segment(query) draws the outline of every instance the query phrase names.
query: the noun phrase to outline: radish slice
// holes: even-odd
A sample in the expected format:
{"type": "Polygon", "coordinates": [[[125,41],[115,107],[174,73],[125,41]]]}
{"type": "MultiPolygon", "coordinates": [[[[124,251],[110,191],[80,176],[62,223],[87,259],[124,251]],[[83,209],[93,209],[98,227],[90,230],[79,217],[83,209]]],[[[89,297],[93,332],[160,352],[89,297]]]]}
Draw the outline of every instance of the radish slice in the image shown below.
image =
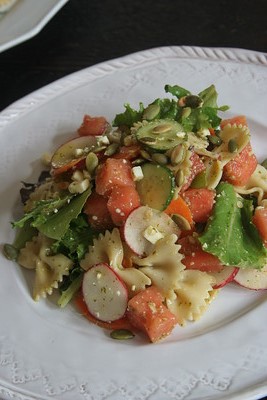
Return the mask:
{"type": "Polygon", "coordinates": [[[140,256],[144,256],[149,254],[155,242],[166,235],[176,234],[179,238],[180,230],[173,220],[168,215],[164,213],[146,206],[140,206],[131,212],[126,221],[124,227],[124,237],[126,242],[133,252],[140,256]]]}
{"type": "Polygon", "coordinates": [[[82,285],[83,296],[87,307],[90,313],[99,320],[109,322],[117,320],[123,317],[126,311],[128,302],[128,293],[125,284],[110,266],[104,263],[100,263],[90,268],[84,275],[82,285]]]}
{"type": "Polygon", "coordinates": [[[215,278],[216,282],[213,286],[214,289],[218,289],[221,288],[227,284],[234,280],[235,277],[239,270],[239,268],[230,266],[224,266],[222,270],[217,272],[209,273],[211,275],[215,278]]]}
{"type": "Polygon", "coordinates": [[[77,137],[66,142],[57,149],[53,155],[51,161],[52,168],[56,169],[70,163],[74,160],[80,160],[86,157],[91,148],[96,145],[97,141],[95,136],[86,136],[82,137],[77,137]]]}
{"type": "Polygon", "coordinates": [[[256,290],[260,290],[267,289],[267,266],[264,267],[264,268],[260,270],[254,269],[242,269],[240,268],[237,274],[234,279],[238,284],[246,288],[256,290]]]}

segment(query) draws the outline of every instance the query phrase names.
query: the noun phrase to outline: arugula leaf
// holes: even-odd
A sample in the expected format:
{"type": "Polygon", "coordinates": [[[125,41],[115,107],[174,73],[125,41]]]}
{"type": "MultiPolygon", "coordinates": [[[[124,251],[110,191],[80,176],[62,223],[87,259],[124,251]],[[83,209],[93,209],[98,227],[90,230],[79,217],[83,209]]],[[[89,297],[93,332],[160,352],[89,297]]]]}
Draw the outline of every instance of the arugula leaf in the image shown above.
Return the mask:
{"type": "Polygon", "coordinates": [[[79,195],[77,195],[67,204],[63,207],[56,213],[48,217],[44,223],[40,225],[38,223],[38,230],[46,236],[53,239],[60,240],[66,233],[69,227],[71,221],[78,217],[81,212],[84,205],[88,197],[91,193],[91,188],[86,190],[86,191],[79,195]]]}
{"type": "Polygon", "coordinates": [[[117,114],[112,124],[114,126],[122,126],[124,125],[130,127],[135,123],[141,120],[144,109],[143,103],[139,102],[139,110],[135,110],[127,103],[124,105],[125,109],[124,113],[117,114]]]}
{"type": "Polygon", "coordinates": [[[180,98],[192,94],[188,90],[181,87],[177,85],[172,86],[168,84],[167,83],[164,88],[166,92],[171,94],[179,99],[180,98]]]}
{"type": "Polygon", "coordinates": [[[160,109],[159,118],[162,119],[176,119],[179,107],[178,108],[177,103],[176,101],[165,98],[166,99],[157,99],[151,104],[155,104],[159,105],[160,109]]]}
{"type": "Polygon", "coordinates": [[[29,212],[25,214],[21,219],[17,221],[12,223],[12,226],[15,227],[22,228],[28,220],[32,220],[31,227],[37,227],[42,224],[46,222],[49,217],[54,214],[55,210],[58,210],[66,204],[74,196],[66,196],[63,198],[59,198],[47,200],[41,200],[36,202],[36,206],[29,212]]]}
{"type": "Polygon", "coordinates": [[[91,228],[87,222],[86,217],[81,213],[77,218],[70,222],[70,226],[64,235],[61,239],[53,243],[52,248],[53,253],[62,253],[75,262],[79,262],[84,256],[87,250],[89,245],[93,243],[93,239],[95,235],[95,231],[91,228]]]}
{"type": "Polygon", "coordinates": [[[217,102],[218,94],[216,90],[214,85],[212,85],[210,86],[199,93],[198,95],[203,101],[203,107],[209,107],[216,108],[218,107],[217,102]]]}
{"type": "Polygon", "coordinates": [[[15,239],[13,243],[13,246],[17,249],[19,250],[25,246],[26,242],[31,240],[38,232],[36,228],[32,227],[31,222],[32,224],[31,218],[24,223],[23,227],[17,230],[15,239]]]}
{"type": "Polygon", "coordinates": [[[218,257],[223,264],[228,265],[237,266],[241,268],[255,268],[259,269],[266,265],[267,259],[267,252],[256,228],[252,222],[252,213],[253,207],[251,201],[237,197],[235,192],[233,186],[227,183],[219,183],[217,190],[216,201],[213,214],[208,222],[204,233],[200,235],[199,239],[204,250],[218,257]]]}

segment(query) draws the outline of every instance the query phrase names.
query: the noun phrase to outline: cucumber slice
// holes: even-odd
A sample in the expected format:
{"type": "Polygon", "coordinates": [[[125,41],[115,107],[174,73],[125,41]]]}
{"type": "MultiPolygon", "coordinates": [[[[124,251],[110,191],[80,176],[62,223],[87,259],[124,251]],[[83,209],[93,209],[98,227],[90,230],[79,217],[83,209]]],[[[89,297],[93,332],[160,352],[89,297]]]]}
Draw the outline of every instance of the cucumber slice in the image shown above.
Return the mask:
{"type": "Polygon", "coordinates": [[[137,130],[136,135],[137,140],[146,146],[154,150],[161,151],[165,151],[183,142],[186,138],[186,133],[183,131],[183,127],[177,122],[173,120],[162,119],[158,119],[150,122],[147,124],[142,126],[137,130]]]}
{"type": "Polygon", "coordinates": [[[136,182],[136,188],[140,197],[141,203],[142,205],[146,205],[157,210],[161,211],[167,208],[174,195],[175,185],[175,180],[174,176],[172,172],[169,168],[156,164],[150,163],[146,163],[142,165],[143,178],[136,182]]]}

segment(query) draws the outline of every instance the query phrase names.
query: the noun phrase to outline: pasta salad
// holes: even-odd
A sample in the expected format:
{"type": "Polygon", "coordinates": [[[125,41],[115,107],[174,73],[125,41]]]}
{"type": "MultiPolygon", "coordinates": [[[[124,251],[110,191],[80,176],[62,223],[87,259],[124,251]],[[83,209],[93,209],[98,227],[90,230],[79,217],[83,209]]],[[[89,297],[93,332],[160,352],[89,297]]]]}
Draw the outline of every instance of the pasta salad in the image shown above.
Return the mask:
{"type": "Polygon", "coordinates": [[[144,332],[151,342],[157,342],[171,333],[175,326],[198,320],[204,314],[219,291],[230,281],[253,290],[267,289],[267,173],[266,160],[260,164],[251,146],[250,132],[245,116],[240,115],[229,119],[223,119],[218,115],[227,110],[227,106],[217,106],[217,89],[212,85],[196,95],[177,85],[165,85],[166,98],[158,98],[146,106],[142,102],[136,110],[129,105],[109,123],[105,117],[85,115],[75,135],[49,155],[43,156],[48,168],[42,172],[37,183],[24,183],[20,191],[24,212],[22,218],[12,224],[17,233],[14,243],[3,246],[6,256],[25,268],[31,269],[34,275],[32,297],[36,301],[58,291],[58,306],[64,308],[71,300],[80,312],[92,322],[111,331],[111,337],[118,339],[132,338],[136,333],[144,332]]]}

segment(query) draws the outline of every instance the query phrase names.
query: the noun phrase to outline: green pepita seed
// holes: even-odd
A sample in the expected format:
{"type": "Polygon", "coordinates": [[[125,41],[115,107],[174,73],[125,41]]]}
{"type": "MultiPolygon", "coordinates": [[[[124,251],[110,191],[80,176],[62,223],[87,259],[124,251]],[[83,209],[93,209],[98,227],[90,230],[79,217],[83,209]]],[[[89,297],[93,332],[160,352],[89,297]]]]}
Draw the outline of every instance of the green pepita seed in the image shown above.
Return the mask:
{"type": "Polygon", "coordinates": [[[124,329],[115,329],[117,330],[113,330],[110,334],[110,337],[117,340],[126,340],[131,339],[135,336],[130,330],[124,329]]]}
{"type": "Polygon", "coordinates": [[[99,146],[94,148],[94,152],[97,153],[101,152],[101,151],[106,149],[107,146],[106,146],[102,145],[104,146],[99,146]]]}
{"type": "Polygon", "coordinates": [[[172,125],[168,124],[162,124],[160,125],[159,125],[153,128],[152,132],[155,134],[158,134],[165,133],[171,130],[172,129],[172,125]]]}
{"type": "Polygon", "coordinates": [[[19,250],[12,245],[10,244],[4,244],[3,251],[6,258],[13,261],[16,261],[18,257],[19,251],[19,250]]]}
{"type": "Polygon", "coordinates": [[[210,135],[209,137],[208,135],[208,139],[210,143],[214,145],[219,146],[222,142],[221,138],[217,136],[210,135]]]}
{"type": "Polygon", "coordinates": [[[182,170],[178,170],[175,176],[175,180],[176,184],[178,187],[182,186],[182,185],[184,182],[184,174],[182,170]]]}
{"type": "Polygon", "coordinates": [[[173,214],[172,217],[173,220],[182,231],[185,230],[190,230],[191,228],[190,223],[182,216],[178,214],[173,214]]]}
{"type": "Polygon", "coordinates": [[[95,153],[91,152],[87,155],[86,160],[86,168],[89,173],[92,174],[97,166],[98,166],[98,158],[95,153]]]}
{"type": "Polygon", "coordinates": [[[149,137],[142,137],[144,138],[140,138],[139,140],[144,143],[152,144],[156,143],[156,139],[149,137]]]}
{"type": "Polygon", "coordinates": [[[110,143],[117,143],[119,144],[121,140],[121,136],[122,136],[120,131],[118,130],[112,130],[107,134],[108,140],[109,138],[110,143]]]}
{"type": "Polygon", "coordinates": [[[145,109],[143,115],[143,119],[148,120],[150,120],[149,121],[154,119],[159,115],[160,111],[160,106],[157,104],[151,104],[145,109]]]}
{"type": "Polygon", "coordinates": [[[182,144],[178,144],[180,145],[175,146],[172,151],[170,157],[172,165],[177,165],[181,163],[185,158],[186,152],[185,148],[182,144]]]}
{"type": "Polygon", "coordinates": [[[232,153],[237,151],[238,147],[237,142],[236,143],[235,139],[230,139],[228,143],[228,148],[229,152],[231,152],[232,153]]]}
{"type": "Polygon", "coordinates": [[[168,162],[168,158],[165,154],[159,153],[153,153],[151,157],[153,161],[161,165],[166,165],[168,162]]]}
{"type": "Polygon", "coordinates": [[[146,161],[142,158],[138,158],[134,160],[133,159],[132,164],[133,166],[137,166],[142,164],[146,161]]]}
{"type": "Polygon", "coordinates": [[[140,151],[140,155],[146,160],[151,160],[151,158],[150,154],[146,151],[142,149],[140,151]]]}
{"type": "Polygon", "coordinates": [[[261,164],[266,170],[267,168],[267,159],[265,159],[261,164]]]}
{"type": "Polygon", "coordinates": [[[117,152],[119,145],[118,143],[113,143],[109,145],[104,153],[104,155],[111,156],[115,154],[117,152]]]}

